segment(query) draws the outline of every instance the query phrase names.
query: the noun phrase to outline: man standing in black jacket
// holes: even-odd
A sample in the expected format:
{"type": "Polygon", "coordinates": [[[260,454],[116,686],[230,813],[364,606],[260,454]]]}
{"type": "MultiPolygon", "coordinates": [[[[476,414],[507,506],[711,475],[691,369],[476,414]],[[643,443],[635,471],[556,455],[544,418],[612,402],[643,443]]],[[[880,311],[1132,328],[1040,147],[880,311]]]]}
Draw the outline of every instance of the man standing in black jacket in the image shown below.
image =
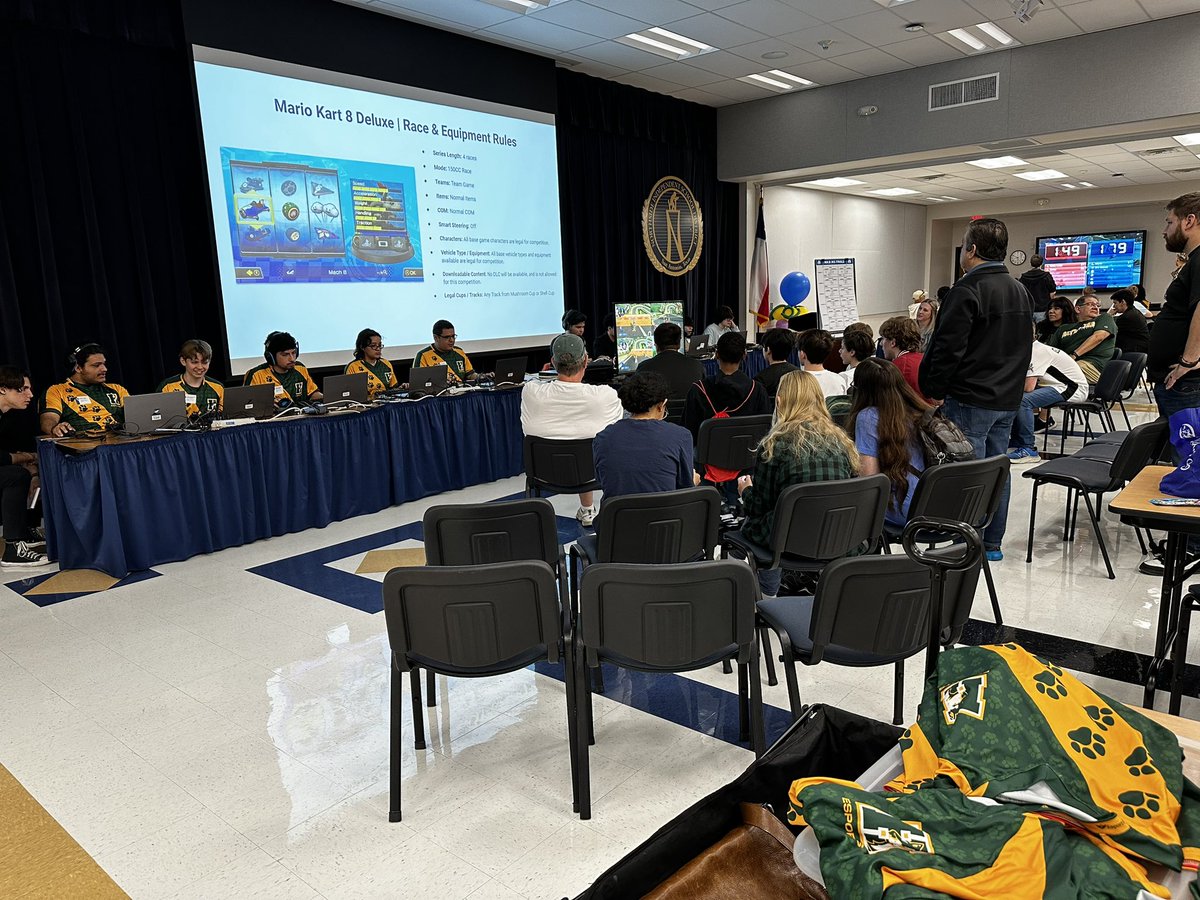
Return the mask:
{"type": "MultiPolygon", "coordinates": [[[[1008,252],[1008,233],[1004,222],[991,217],[970,221],[963,238],[960,263],[965,272],[948,293],[918,372],[921,392],[936,401],[944,401],[943,413],[960,427],[971,442],[979,459],[1006,454],[1014,417],[1021,403],[1031,355],[1029,331],[1032,320],[1032,304],[1028,290],[1010,275],[1003,262],[1008,252]]],[[[1010,488],[1006,481],[1000,507],[983,535],[988,560],[1002,560],[1001,541],[1005,530],[1010,488]]]]}
{"type": "Polygon", "coordinates": [[[1019,279],[1029,292],[1033,302],[1034,321],[1039,322],[1045,319],[1051,296],[1058,288],[1052,275],[1043,269],[1044,259],[1039,255],[1035,254],[1030,259],[1031,268],[1022,274],[1019,279]]]}

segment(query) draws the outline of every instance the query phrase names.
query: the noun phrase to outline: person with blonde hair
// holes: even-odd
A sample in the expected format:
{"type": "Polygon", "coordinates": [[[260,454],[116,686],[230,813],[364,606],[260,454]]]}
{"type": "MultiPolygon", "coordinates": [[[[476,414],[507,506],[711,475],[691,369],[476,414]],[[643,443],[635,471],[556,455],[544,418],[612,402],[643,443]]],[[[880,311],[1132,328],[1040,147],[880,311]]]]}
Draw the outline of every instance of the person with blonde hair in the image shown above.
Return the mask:
{"type": "MultiPolygon", "coordinates": [[[[852,440],[835,425],[826,407],[821,387],[816,378],[803,370],[786,374],[780,379],[772,425],[757,449],[754,476],[744,475],[738,479],[737,486],[746,516],[740,533],[747,541],[769,547],[772,538],[775,506],[784,489],[797,484],[852,478],[859,467],[859,455],[852,440]]],[[[759,580],[764,600],[777,596],[782,574],[781,569],[759,571],[759,580]]]]}
{"type": "Polygon", "coordinates": [[[927,297],[919,302],[914,318],[916,322],[920,336],[919,352],[924,353],[927,347],[936,325],[937,315],[940,304],[936,299],[927,297]]]}

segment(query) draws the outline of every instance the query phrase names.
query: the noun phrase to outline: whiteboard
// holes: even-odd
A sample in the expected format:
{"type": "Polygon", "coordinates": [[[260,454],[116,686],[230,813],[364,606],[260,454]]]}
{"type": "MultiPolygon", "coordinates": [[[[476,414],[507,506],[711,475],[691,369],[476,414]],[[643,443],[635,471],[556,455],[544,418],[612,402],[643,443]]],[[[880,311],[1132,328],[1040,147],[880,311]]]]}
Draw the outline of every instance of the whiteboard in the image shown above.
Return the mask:
{"type": "Polygon", "coordinates": [[[856,293],[855,258],[814,259],[816,304],[821,328],[839,335],[845,327],[859,320],[856,293]]]}

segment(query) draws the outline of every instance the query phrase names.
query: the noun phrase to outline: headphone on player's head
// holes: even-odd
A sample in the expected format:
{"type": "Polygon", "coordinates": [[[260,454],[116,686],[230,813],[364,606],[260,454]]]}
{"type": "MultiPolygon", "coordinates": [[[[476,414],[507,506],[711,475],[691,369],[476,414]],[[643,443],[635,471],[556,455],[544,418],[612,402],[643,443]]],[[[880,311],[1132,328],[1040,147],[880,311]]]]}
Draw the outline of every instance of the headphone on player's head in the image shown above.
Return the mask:
{"type": "Polygon", "coordinates": [[[272,331],[266,338],[264,344],[264,357],[268,363],[274,364],[276,354],[293,349],[299,354],[299,342],[289,333],[282,331],[272,331]]]}
{"type": "Polygon", "coordinates": [[[69,370],[73,372],[77,368],[82,369],[90,356],[99,353],[104,353],[99,344],[92,342],[86,342],[74,348],[68,355],[68,364],[69,370]]]}
{"type": "Polygon", "coordinates": [[[563,332],[567,331],[573,326],[581,322],[586,322],[586,315],[577,309],[571,309],[566,311],[561,321],[563,332]]]}

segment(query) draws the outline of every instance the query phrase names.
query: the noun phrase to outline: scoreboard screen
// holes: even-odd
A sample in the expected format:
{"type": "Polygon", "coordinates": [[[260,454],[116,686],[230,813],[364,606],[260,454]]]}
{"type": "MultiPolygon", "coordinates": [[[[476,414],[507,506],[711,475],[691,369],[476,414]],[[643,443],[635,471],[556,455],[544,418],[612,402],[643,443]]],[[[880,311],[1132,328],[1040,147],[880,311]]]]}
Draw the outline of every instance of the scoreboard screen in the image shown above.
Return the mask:
{"type": "Polygon", "coordinates": [[[1046,237],[1037,238],[1037,251],[1045,260],[1044,269],[1051,274],[1060,290],[1080,290],[1089,286],[1101,290],[1114,290],[1141,282],[1146,231],[1127,231],[1046,237]]]}

